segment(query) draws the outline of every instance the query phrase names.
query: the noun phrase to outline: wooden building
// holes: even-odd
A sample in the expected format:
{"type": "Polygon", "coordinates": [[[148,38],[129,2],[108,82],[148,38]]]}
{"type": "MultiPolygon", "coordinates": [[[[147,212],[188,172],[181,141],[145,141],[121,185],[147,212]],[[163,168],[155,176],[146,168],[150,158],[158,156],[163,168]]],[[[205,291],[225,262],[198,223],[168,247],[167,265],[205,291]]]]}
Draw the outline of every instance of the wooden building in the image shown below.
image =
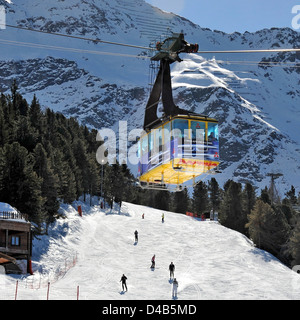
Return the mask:
{"type": "Polygon", "coordinates": [[[30,264],[32,252],[32,245],[31,224],[25,220],[21,213],[14,211],[9,212],[0,212],[0,264],[4,265],[6,273],[22,273],[15,260],[27,260],[27,272],[30,272],[30,264]]]}

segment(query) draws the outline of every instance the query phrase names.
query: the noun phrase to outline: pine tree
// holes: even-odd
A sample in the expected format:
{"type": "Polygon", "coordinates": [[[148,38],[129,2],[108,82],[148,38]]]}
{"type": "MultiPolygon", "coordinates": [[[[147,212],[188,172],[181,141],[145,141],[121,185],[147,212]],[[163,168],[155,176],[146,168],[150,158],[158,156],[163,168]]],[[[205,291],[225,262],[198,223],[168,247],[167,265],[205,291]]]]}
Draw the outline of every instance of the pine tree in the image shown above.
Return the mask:
{"type": "Polygon", "coordinates": [[[42,179],[41,190],[41,194],[45,201],[43,205],[43,209],[47,218],[47,225],[55,221],[54,216],[56,215],[59,208],[58,196],[57,192],[58,186],[58,177],[54,173],[54,172],[50,166],[50,160],[48,159],[46,151],[40,143],[38,143],[35,148],[33,152],[34,156],[34,169],[38,176],[38,177],[42,179]]]}
{"type": "Polygon", "coordinates": [[[7,144],[7,137],[8,135],[6,122],[5,120],[3,107],[0,99],[0,148],[2,145],[3,147],[6,142],[7,144]]]}
{"type": "Polygon", "coordinates": [[[62,195],[62,198],[65,203],[71,203],[75,200],[76,200],[78,195],[77,192],[77,186],[75,174],[68,164],[66,163],[63,171],[62,182],[62,187],[61,191],[62,195]]]}
{"type": "MultiPolygon", "coordinates": [[[[66,170],[73,172],[72,173],[70,177],[71,179],[75,178],[76,188],[76,199],[78,200],[81,195],[83,195],[84,190],[83,183],[83,177],[81,169],[77,166],[75,158],[70,144],[67,142],[64,146],[64,156],[63,160],[68,164],[66,170]]],[[[73,191],[70,187],[70,190],[68,190],[68,194],[69,194],[68,198],[71,199],[71,197],[69,198],[70,197],[73,191]]]]}
{"type": "Polygon", "coordinates": [[[32,126],[38,128],[36,129],[40,129],[41,124],[42,120],[42,114],[40,105],[35,95],[34,96],[29,109],[29,113],[30,121],[32,126]]]}
{"type": "Polygon", "coordinates": [[[123,197],[124,201],[132,202],[136,201],[137,193],[136,180],[134,176],[131,172],[127,165],[128,164],[123,163],[121,166],[121,173],[124,180],[124,186],[123,197]]]}
{"type": "Polygon", "coordinates": [[[288,244],[288,249],[292,257],[291,266],[300,265],[300,217],[298,217],[296,225],[293,231],[288,244]]]}
{"type": "Polygon", "coordinates": [[[67,203],[72,203],[76,198],[76,183],[75,176],[66,160],[64,160],[64,156],[62,150],[58,149],[54,149],[52,153],[52,158],[54,174],[58,177],[58,181],[57,194],[58,198],[62,200],[67,203]]]}
{"type": "Polygon", "coordinates": [[[154,192],[154,202],[153,207],[161,210],[168,211],[170,210],[170,200],[171,196],[169,191],[162,190],[164,191],[159,190],[154,192]]]}
{"type": "Polygon", "coordinates": [[[295,187],[292,185],[290,190],[285,194],[287,198],[287,199],[290,203],[292,207],[293,206],[297,205],[297,199],[295,187]]]}
{"type": "Polygon", "coordinates": [[[181,213],[185,214],[189,209],[189,205],[190,199],[189,197],[187,188],[186,187],[180,192],[175,192],[173,198],[173,209],[172,209],[174,212],[181,213]]]}
{"type": "Polygon", "coordinates": [[[32,221],[40,225],[43,221],[44,217],[42,208],[44,200],[41,194],[41,180],[33,170],[33,166],[34,160],[24,147],[21,146],[15,141],[12,145],[5,144],[3,152],[5,170],[3,176],[3,182],[4,180],[2,191],[0,196],[1,200],[10,204],[15,207],[23,213],[28,215],[32,221]]]}
{"type": "Polygon", "coordinates": [[[27,101],[18,93],[17,96],[17,100],[16,105],[17,103],[17,109],[20,116],[25,117],[27,116],[29,108],[27,101]]]}
{"type": "Polygon", "coordinates": [[[105,165],[104,174],[103,188],[105,200],[109,203],[109,204],[112,209],[113,203],[115,201],[120,203],[122,200],[122,195],[123,191],[122,189],[123,185],[123,181],[121,177],[120,168],[118,162],[116,162],[116,163],[110,166],[109,165],[105,165]]]}
{"type": "Polygon", "coordinates": [[[237,183],[229,179],[224,186],[224,195],[221,204],[221,209],[220,220],[221,224],[227,227],[245,234],[245,225],[247,222],[247,216],[243,210],[242,205],[242,187],[240,183],[237,183]]]}
{"type": "Polygon", "coordinates": [[[248,217],[249,221],[246,226],[249,230],[249,234],[251,238],[258,247],[265,250],[270,252],[278,257],[279,257],[282,246],[286,243],[288,238],[290,229],[284,215],[278,207],[274,210],[270,204],[266,203],[260,199],[258,199],[251,213],[248,217]]]}
{"type": "Polygon", "coordinates": [[[5,160],[3,152],[3,149],[0,145],[0,199],[1,197],[2,191],[4,187],[5,183],[4,173],[5,167],[5,160]]]}
{"type": "Polygon", "coordinates": [[[96,161],[96,157],[94,153],[87,155],[88,159],[87,158],[88,162],[87,169],[85,178],[88,183],[88,193],[90,196],[90,201],[92,198],[92,196],[97,195],[99,194],[100,180],[99,168],[99,164],[96,161]]]}
{"type": "Polygon", "coordinates": [[[194,187],[193,196],[193,211],[199,216],[201,216],[208,208],[208,189],[206,184],[202,181],[201,181],[194,187]]]}
{"type": "Polygon", "coordinates": [[[256,200],[256,196],[254,187],[250,183],[246,183],[242,193],[243,201],[243,206],[245,211],[247,215],[249,215],[255,204],[256,200]]]}
{"type": "Polygon", "coordinates": [[[221,191],[218,183],[216,179],[215,178],[211,178],[208,185],[209,199],[211,210],[213,210],[213,213],[217,212],[219,209],[221,201],[221,191]]]}
{"type": "Polygon", "coordinates": [[[296,221],[294,221],[295,219],[295,211],[294,211],[290,201],[286,198],[284,200],[283,198],[281,205],[281,209],[287,220],[290,226],[293,226],[296,221]]]}
{"type": "Polygon", "coordinates": [[[77,195],[80,196],[83,192],[84,196],[84,200],[85,202],[85,197],[88,192],[89,194],[90,184],[90,183],[88,179],[89,173],[89,162],[84,141],[78,138],[77,138],[73,141],[72,146],[72,152],[74,156],[76,163],[77,180],[80,181],[81,189],[79,189],[83,191],[78,191],[77,195]]]}
{"type": "Polygon", "coordinates": [[[17,119],[18,115],[19,117],[18,103],[20,99],[20,96],[18,92],[18,88],[15,78],[11,87],[11,113],[12,119],[17,119]]]}
{"type": "Polygon", "coordinates": [[[262,201],[271,205],[271,201],[268,189],[266,186],[265,188],[261,190],[261,193],[260,198],[262,201]]]}
{"type": "Polygon", "coordinates": [[[32,127],[28,118],[29,117],[22,117],[15,121],[15,134],[16,138],[14,140],[20,143],[20,145],[24,147],[30,152],[32,152],[36,145],[38,140],[39,135],[37,131],[34,127],[32,127]]]}

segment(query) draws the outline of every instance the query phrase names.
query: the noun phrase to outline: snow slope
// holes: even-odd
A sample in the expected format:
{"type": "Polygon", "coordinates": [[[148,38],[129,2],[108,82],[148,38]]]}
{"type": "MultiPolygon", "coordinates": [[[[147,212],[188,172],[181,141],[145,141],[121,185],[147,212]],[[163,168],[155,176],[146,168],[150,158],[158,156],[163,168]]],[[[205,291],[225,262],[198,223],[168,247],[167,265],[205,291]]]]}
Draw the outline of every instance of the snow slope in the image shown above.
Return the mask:
{"type": "Polygon", "coordinates": [[[47,282],[50,281],[49,299],[76,299],[77,287],[79,285],[79,299],[118,300],[170,300],[172,285],[169,281],[168,267],[171,261],[176,265],[175,276],[179,283],[178,300],[223,299],[300,299],[300,277],[267,252],[255,248],[252,242],[242,235],[224,227],[213,221],[199,221],[180,214],[165,212],[165,223],[160,222],[162,211],[127,203],[123,204],[121,212],[110,214],[110,210],[102,211],[98,206],[90,207],[81,203],[84,213],[82,219],[78,215],[73,206],[62,205],[61,211],[67,218],[58,220],[49,230],[49,237],[44,236],[34,241],[33,254],[33,267],[36,275],[27,277],[0,275],[0,299],[13,299],[15,294],[15,282],[19,279],[17,299],[47,299],[47,282]],[[122,293],[120,279],[123,273],[127,276],[128,292],[122,293]],[[156,257],[156,270],[151,272],[150,261],[154,253],[156,257]],[[134,244],[134,230],[139,231],[139,242],[134,244]],[[75,258],[74,265],[69,266],[67,262],[75,258]],[[143,212],[146,219],[141,218],[143,212]]]}

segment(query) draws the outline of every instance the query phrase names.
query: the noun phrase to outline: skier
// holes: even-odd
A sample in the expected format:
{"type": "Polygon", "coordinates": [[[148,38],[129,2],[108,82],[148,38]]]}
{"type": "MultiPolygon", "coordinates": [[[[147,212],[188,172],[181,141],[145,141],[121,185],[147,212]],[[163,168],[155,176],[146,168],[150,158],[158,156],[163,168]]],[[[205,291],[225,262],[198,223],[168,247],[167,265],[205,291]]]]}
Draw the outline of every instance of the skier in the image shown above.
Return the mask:
{"type": "Polygon", "coordinates": [[[154,269],[155,267],[155,254],[154,254],[151,260],[151,264],[152,263],[150,268],[154,269]]]}
{"type": "Polygon", "coordinates": [[[171,278],[174,278],[174,274],[175,266],[172,261],[170,265],[169,264],[170,278],[171,281],[171,278]]]}
{"type": "Polygon", "coordinates": [[[126,293],[127,291],[127,286],[126,282],[127,278],[123,273],[123,277],[122,275],[120,282],[122,282],[122,288],[124,292],[124,286],[126,289],[126,293]]]}
{"type": "Polygon", "coordinates": [[[162,223],[164,223],[164,213],[162,213],[162,223]]]}
{"type": "Polygon", "coordinates": [[[144,212],[142,215],[142,219],[144,219],[144,212]]]}
{"type": "Polygon", "coordinates": [[[135,242],[138,242],[138,232],[136,229],[134,233],[135,235],[135,242]]]}
{"type": "Polygon", "coordinates": [[[173,283],[172,297],[173,299],[177,299],[177,294],[178,282],[175,277],[173,283]]]}

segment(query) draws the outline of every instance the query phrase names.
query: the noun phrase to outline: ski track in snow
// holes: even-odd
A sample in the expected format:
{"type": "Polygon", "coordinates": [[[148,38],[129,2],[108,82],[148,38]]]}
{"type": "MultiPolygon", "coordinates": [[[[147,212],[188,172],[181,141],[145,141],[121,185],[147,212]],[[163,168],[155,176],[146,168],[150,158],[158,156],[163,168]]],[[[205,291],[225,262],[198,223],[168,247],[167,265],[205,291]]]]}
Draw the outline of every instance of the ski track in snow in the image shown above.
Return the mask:
{"type": "Polygon", "coordinates": [[[76,210],[77,202],[74,207],[64,205],[63,210],[68,218],[60,219],[49,228],[50,237],[44,236],[34,242],[33,268],[35,272],[34,276],[16,276],[0,275],[0,295],[0,299],[13,299],[16,279],[19,279],[19,288],[18,299],[46,299],[45,272],[48,276],[51,284],[49,298],[61,300],[76,299],[76,290],[79,285],[79,300],[171,300],[172,285],[169,281],[168,267],[171,261],[175,264],[175,276],[179,282],[178,293],[178,300],[223,299],[300,299],[300,276],[285,266],[270,254],[254,247],[252,242],[244,236],[213,221],[201,221],[182,215],[123,202],[121,213],[109,214],[111,209],[101,210],[99,206],[90,207],[82,203],[83,217],[79,217],[76,210]],[[75,253],[77,257],[76,264],[54,281],[48,275],[63,265],[65,260],[74,256],[75,253]],[[30,289],[28,284],[33,277],[39,279],[43,270],[42,284],[40,289],[30,289]],[[123,273],[127,276],[128,292],[123,293],[120,280],[123,273]],[[150,268],[152,255],[156,254],[156,268],[153,272],[150,268]],[[134,230],[139,232],[139,242],[134,242],[134,230]],[[162,211],[165,215],[165,223],[161,222],[162,211]],[[146,215],[142,220],[142,213],[146,215]]]}

